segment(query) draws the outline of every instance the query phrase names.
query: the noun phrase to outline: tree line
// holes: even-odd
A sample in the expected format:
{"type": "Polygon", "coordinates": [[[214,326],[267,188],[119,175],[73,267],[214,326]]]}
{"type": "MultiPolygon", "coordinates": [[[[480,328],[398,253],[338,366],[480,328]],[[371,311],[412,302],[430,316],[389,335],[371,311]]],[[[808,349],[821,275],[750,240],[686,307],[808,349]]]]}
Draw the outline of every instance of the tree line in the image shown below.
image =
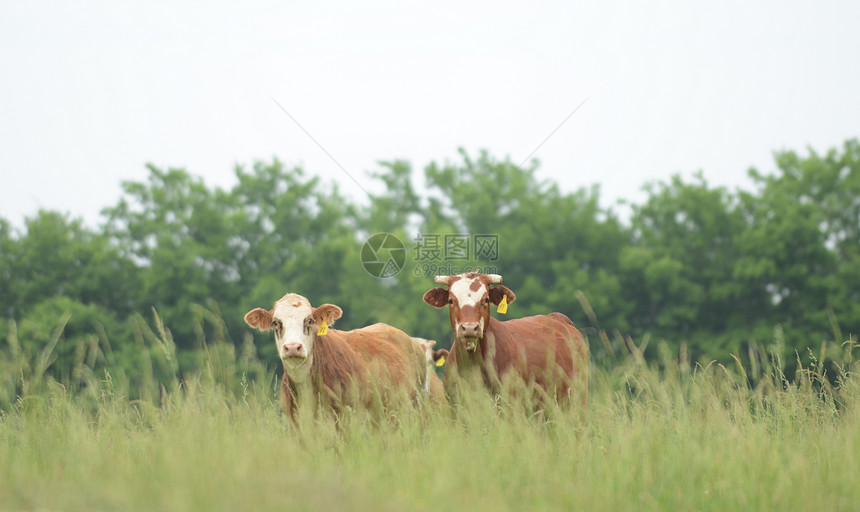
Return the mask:
{"type": "Polygon", "coordinates": [[[176,345],[175,363],[182,372],[199,367],[212,339],[252,348],[273,365],[278,363],[271,337],[253,333],[241,322],[244,313],[258,306],[268,307],[286,292],[305,294],[313,304],[335,303],[345,312],[337,327],[348,329],[382,321],[449,347],[451,340],[447,314],[423,304],[422,294],[433,285],[433,270],[473,267],[494,269],[517,295],[507,314],[512,317],[563,311],[589,336],[593,356],[598,363],[626,350],[643,350],[647,357],[659,357],[656,344],[701,359],[755,358],[770,353],[786,360],[827,356],[827,339],[834,354],[860,323],[860,142],[851,140],[825,153],[776,152],[776,173],[750,172],[754,190],[735,190],[709,185],[702,174],[646,185],[647,200],[632,205],[629,220],[601,204],[598,186],[564,193],[555,182],[539,178],[537,161],[522,167],[483,152],[475,157],[461,150],[458,162],[432,163],[423,168],[424,188],[416,190],[417,174],[406,161],[384,162],[371,177],[385,190],[360,201],[298,168],[276,160],[237,167],[232,188],[213,187],[183,169],[162,169],[149,165],[146,180],[125,182],[118,203],[103,210],[101,226],[94,228],[65,213],[43,210],[26,219],[21,230],[0,218],[0,338],[15,351],[48,357],[49,371],[67,377],[86,359],[90,368],[118,367],[133,380],[146,364],[145,352],[164,349],[152,341],[154,329],[166,328],[176,345]],[[393,277],[378,278],[367,267],[368,257],[394,261],[393,277]],[[365,244],[376,233],[393,233],[403,250],[365,244]],[[477,250],[478,235],[490,250],[477,250]]]}

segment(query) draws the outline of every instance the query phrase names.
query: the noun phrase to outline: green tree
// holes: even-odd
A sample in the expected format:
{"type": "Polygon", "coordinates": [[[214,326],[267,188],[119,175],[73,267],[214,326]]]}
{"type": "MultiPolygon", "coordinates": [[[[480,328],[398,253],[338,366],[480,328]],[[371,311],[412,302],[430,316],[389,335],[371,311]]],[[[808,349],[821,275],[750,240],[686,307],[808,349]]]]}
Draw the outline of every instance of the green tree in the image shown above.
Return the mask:
{"type": "MultiPolygon", "coordinates": [[[[3,318],[14,316],[14,306],[17,302],[13,288],[14,264],[18,251],[18,243],[13,237],[10,223],[5,219],[0,218],[0,285],[0,308],[0,323],[3,318]]],[[[4,334],[0,331],[0,337],[4,334]]]]}
{"type": "MultiPolygon", "coordinates": [[[[237,327],[246,332],[246,327],[241,322],[242,315],[252,307],[268,306],[288,291],[306,295],[313,304],[331,302],[340,304],[350,300],[359,301],[363,291],[352,288],[349,276],[361,270],[356,237],[355,207],[340,194],[336,187],[328,189],[315,177],[308,179],[300,168],[286,169],[279,161],[270,164],[256,163],[251,171],[237,168],[238,185],[231,191],[238,204],[236,237],[240,240],[242,249],[238,267],[242,297],[229,316],[238,320],[237,327]]],[[[363,314],[347,304],[340,325],[351,325],[356,315],[363,314]]],[[[270,343],[266,342],[264,353],[268,353],[270,343]]]]}
{"type": "Polygon", "coordinates": [[[556,184],[537,177],[538,163],[534,162],[524,169],[507,160],[495,161],[484,151],[475,161],[462,151],[463,165],[428,166],[425,172],[429,182],[450,202],[444,206],[461,219],[463,229],[473,234],[490,233],[499,235],[499,268],[517,292],[520,309],[525,313],[545,313],[551,310],[558,310],[581,319],[581,310],[576,291],[582,290],[608,323],[624,324],[624,308],[617,309],[613,306],[621,302],[619,282],[616,278],[619,252],[628,242],[628,235],[612,211],[599,207],[599,188],[581,189],[572,193],[563,193],[556,184]]]}
{"type": "Polygon", "coordinates": [[[763,284],[781,323],[785,326],[787,335],[796,346],[810,343],[817,339],[827,339],[832,332],[827,310],[832,310],[841,324],[856,328],[860,323],[860,171],[860,143],[856,140],[845,141],[841,152],[833,148],[822,156],[811,149],[805,159],[792,151],[776,153],[778,172],[773,175],[764,175],[753,169],[749,173],[759,187],[757,193],[743,195],[746,211],[751,221],[751,228],[745,241],[747,252],[760,256],[745,269],[763,284]]]}
{"type": "Polygon", "coordinates": [[[69,220],[66,216],[56,212],[40,211],[36,216],[25,220],[25,234],[13,241],[7,233],[2,241],[3,249],[2,265],[6,311],[11,317],[25,314],[33,307],[48,297],[65,296],[84,304],[92,304],[125,315],[133,308],[132,294],[137,282],[133,266],[107,238],[86,228],[80,219],[69,220]]]}
{"type": "Polygon", "coordinates": [[[475,160],[461,150],[462,162],[431,163],[424,170],[427,188],[422,197],[416,195],[410,166],[402,162],[387,163],[375,176],[386,184],[387,194],[373,197],[363,225],[368,233],[383,230],[405,237],[410,253],[408,268],[380,290],[382,296],[396,300],[374,300],[386,318],[419,336],[436,339],[443,346],[450,346],[450,329],[445,311],[435,311],[420,300],[423,293],[434,285],[433,274],[457,272],[466,267],[491,267],[502,273],[519,298],[511,316],[558,310],[572,316],[581,326],[585,320],[578,298],[579,291],[584,291],[596,308],[606,312],[604,320],[610,323],[624,323],[624,310],[613,307],[622,293],[616,274],[618,252],[627,241],[625,229],[611,212],[600,207],[596,188],[564,194],[555,184],[537,179],[537,163],[523,169],[507,160],[498,162],[484,152],[475,160]],[[436,260],[417,258],[414,234],[434,237],[444,246],[444,234],[498,235],[498,261],[474,257],[446,261],[436,260]]]}
{"type": "Polygon", "coordinates": [[[142,283],[139,302],[142,312],[155,308],[173,332],[179,349],[194,349],[211,333],[199,332],[203,323],[198,305],[217,310],[223,318],[231,339],[238,339],[247,330],[241,320],[244,312],[253,307],[270,304],[286,292],[304,293],[312,300],[323,301],[339,295],[345,257],[355,244],[351,207],[335,190],[324,191],[317,178],[306,178],[300,168],[287,169],[277,160],[271,164],[255,163],[250,171],[236,167],[237,184],[230,190],[210,189],[199,179],[180,169],[161,170],[151,165],[147,182],[129,182],[124,184],[125,195],[116,206],[105,210],[108,220],[107,231],[118,246],[126,248],[129,254],[139,265],[142,283]]]}
{"type": "Polygon", "coordinates": [[[738,208],[736,198],[723,187],[711,188],[700,172],[690,184],[675,175],[670,182],[646,186],[649,196],[644,205],[634,205],[631,223],[635,243],[622,250],[621,267],[625,291],[632,300],[634,309],[630,322],[636,335],[649,331],[676,344],[687,341],[700,353],[719,353],[724,357],[739,348],[737,339],[724,340],[717,335],[749,328],[748,321],[761,313],[756,304],[745,300],[745,287],[733,278],[733,266],[741,254],[736,241],[746,228],[744,217],[738,208]]]}
{"type": "Polygon", "coordinates": [[[119,324],[112,313],[94,304],[86,304],[68,297],[56,295],[42,300],[21,317],[17,327],[17,334],[25,360],[38,362],[44,358],[42,371],[61,382],[67,382],[79,387],[84,387],[105,376],[100,373],[112,355],[112,349],[108,333],[112,333],[119,339],[127,338],[129,331],[119,324]]]}
{"type": "Polygon", "coordinates": [[[127,256],[137,262],[140,270],[141,284],[137,296],[140,313],[155,307],[175,331],[181,334],[177,341],[182,346],[189,347],[192,339],[190,335],[194,321],[193,304],[206,302],[211,298],[229,298],[230,284],[240,278],[234,266],[236,248],[227,224],[232,205],[230,195],[218,189],[211,190],[200,180],[179,169],[162,171],[150,165],[148,183],[128,182],[123,184],[125,195],[116,207],[106,208],[103,212],[107,217],[106,231],[115,243],[127,252],[127,256]]]}

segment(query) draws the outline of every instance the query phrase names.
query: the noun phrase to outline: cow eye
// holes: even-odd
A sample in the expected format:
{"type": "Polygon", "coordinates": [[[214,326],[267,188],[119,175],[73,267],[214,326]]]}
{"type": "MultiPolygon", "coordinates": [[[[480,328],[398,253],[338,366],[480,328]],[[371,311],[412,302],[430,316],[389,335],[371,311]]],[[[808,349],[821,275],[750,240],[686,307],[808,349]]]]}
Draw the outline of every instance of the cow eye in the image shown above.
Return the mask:
{"type": "Polygon", "coordinates": [[[491,302],[489,301],[491,300],[487,297],[484,302],[487,303],[491,302]]]}
{"type": "Polygon", "coordinates": [[[453,305],[453,301],[454,303],[453,299],[449,299],[448,302],[449,305],[453,305]]]}

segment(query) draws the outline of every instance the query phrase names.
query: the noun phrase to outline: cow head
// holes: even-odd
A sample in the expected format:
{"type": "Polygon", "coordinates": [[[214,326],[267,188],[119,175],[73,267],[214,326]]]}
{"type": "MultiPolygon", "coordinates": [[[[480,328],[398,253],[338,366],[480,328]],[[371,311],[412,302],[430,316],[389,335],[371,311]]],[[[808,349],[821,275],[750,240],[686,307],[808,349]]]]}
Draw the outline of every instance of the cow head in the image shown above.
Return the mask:
{"type": "Polygon", "coordinates": [[[287,294],[275,303],[272,310],[268,311],[261,308],[256,308],[245,315],[244,319],[247,324],[262,331],[273,330],[278,353],[286,369],[295,368],[313,359],[313,350],[314,338],[323,320],[329,325],[342,316],[342,310],[337,306],[326,303],[314,309],[305,297],[295,294],[287,294]]]}
{"type": "Polygon", "coordinates": [[[515,294],[509,289],[501,284],[502,276],[495,274],[468,273],[452,276],[435,276],[435,283],[449,286],[433,288],[424,294],[423,301],[437,308],[448,306],[451,325],[455,336],[455,342],[459,342],[468,351],[476,350],[480,339],[484,337],[484,330],[489,323],[490,315],[490,304],[498,305],[506,295],[508,304],[515,300],[515,294]]]}

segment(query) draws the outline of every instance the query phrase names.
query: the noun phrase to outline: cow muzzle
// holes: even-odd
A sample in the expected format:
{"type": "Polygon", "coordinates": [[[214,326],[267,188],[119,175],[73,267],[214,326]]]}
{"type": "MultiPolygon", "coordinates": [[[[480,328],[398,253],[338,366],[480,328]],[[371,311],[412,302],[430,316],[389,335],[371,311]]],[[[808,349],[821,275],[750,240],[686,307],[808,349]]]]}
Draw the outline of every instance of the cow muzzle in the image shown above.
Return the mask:
{"type": "Polygon", "coordinates": [[[480,325],[476,322],[467,322],[459,325],[458,333],[457,333],[459,337],[472,337],[481,338],[482,334],[480,325]]]}
{"type": "Polygon", "coordinates": [[[299,343],[284,343],[282,347],[281,354],[281,358],[284,359],[294,358],[305,359],[307,358],[307,352],[303,344],[299,343]]]}
{"type": "Polygon", "coordinates": [[[481,338],[483,334],[479,323],[475,322],[467,322],[459,325],[457,334],[457,338],[461,340],[465,349],[468,351],[475,351],[477,348],[478,342],[481,338]]]}

